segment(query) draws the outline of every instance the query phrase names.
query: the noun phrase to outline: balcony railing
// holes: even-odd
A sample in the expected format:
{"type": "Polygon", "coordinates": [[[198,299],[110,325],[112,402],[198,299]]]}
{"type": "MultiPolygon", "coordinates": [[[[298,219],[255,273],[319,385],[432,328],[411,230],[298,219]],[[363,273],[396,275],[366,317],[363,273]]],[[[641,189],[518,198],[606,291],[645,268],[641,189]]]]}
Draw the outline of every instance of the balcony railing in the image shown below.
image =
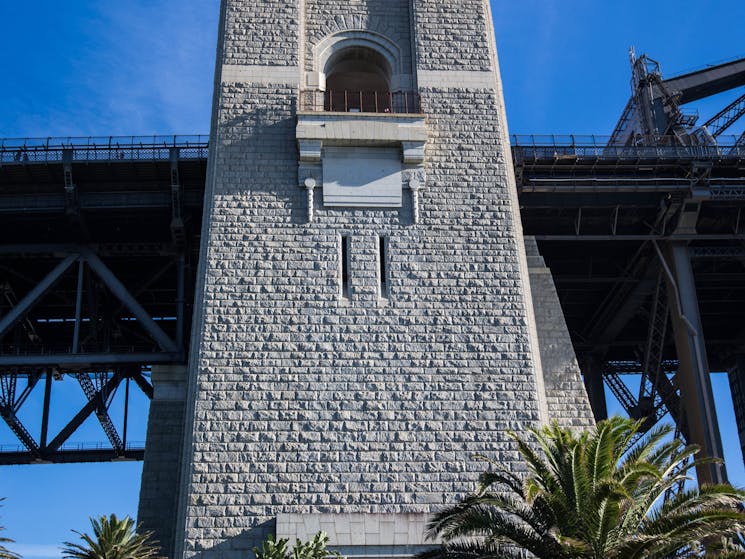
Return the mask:
{"type": "Polygon", "coordinates": [[[399,91],[393,92],[375,91],[329,90],[324,93],[323,110],[333,112],[391,113],[421,113],[419,93],[412,91],[399,91]]]}

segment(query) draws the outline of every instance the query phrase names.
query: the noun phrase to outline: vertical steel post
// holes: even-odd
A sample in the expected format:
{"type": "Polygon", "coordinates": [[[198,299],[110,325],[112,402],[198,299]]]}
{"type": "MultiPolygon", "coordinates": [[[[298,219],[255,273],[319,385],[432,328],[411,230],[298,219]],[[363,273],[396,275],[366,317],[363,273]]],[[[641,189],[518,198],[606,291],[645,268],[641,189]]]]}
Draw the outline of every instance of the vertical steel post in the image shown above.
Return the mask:
{"type": "Polygon", "coordinates": [[[125,391],[124,412],[123,423],[122,444],[122,448],[125,454],[127,449],[127,438],[128,420],[129,402],[130,376],[127,376],[125,384],[125,391]]]}
{"type": "Polygon", "coordinates": [[[84,277],[84,261],[81,259],[78,266],[78,272],[76,298],[75,318],[72,347],[72,353],[74,354],[78,353],[79,349],[80,328],[81,324],[82,304],[83,283],[84,277]]]}
{"type": "Polygon", "coordinates": [[[177,266],[177,296],[176,294],[177,312],[176,337],[175,342],[179,349],[183,348],[184,340],[185,301],[185,257],[183,253],[178,255],[177,266]]]}
{"type": "Polygon", "coordinates": [[[39,449],[45,450],[47,443],[48,429],[50,405],[52,380],[52,370],[47,368],[46,372],[44,397],[43,400],[42,419],[39,449]]]}
{"type": "Polygon", "coordinates": [[[728,371],[728,377],[738,434],[741,449],[745,457],[745,355],[741,354],[736,357],[734,367],[728,371]]]}
{"type": "MultiPolygon", "coordinates": [[[[723,454],[720,436],[714,404],[709,368],[695,287],[695,280],[689,257],[687,243],[680,241],[672,241],[666,248],[666,253],[662,263],[668,284],[668,294],[672,313],[672,322],[676,348],[680,365],[677,374],[677,382],[681,392],[683,431],[688,433],[689,443],[700,445],[703,455],[722,459],[723,454]]],[[[720,483],[727,481],[726,471],[723,464],[704,464],[697,469],[698,483],[720,483]]]]}

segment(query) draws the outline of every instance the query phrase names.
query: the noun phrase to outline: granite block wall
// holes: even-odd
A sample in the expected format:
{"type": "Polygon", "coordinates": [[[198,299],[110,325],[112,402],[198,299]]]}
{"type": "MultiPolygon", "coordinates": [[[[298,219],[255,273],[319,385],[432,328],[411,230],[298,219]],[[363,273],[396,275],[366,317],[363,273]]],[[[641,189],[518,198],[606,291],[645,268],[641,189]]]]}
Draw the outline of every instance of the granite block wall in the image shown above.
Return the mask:
{"type": "MultiPolygon", "coordinates": [[[[481,0],[463,0],[440,2],[429,0],[413,0],[414,25],[416,36],[416,46],[417,66],[419,70],[467,71],[495,72],[497,70],[492,60],[495,55],[491,43],[493,31],[488,4],[481,0]]],[[[495,113],[491,118],[498,118],[495,113]]]]}
{"type": "Polygon", "coordinates": [[[229,0],[222,3],[221,10],[223,11],[219,33],[220,49],[218,64],[235,65],[245,65],[298,66],[298,50],[299,30],[301,21],[298,1],[256,0],[242,2],[229,0]]]}
{"type": "Polygon", "coordinates": [[[317,198],[314,222],[307,222],[307,193],[298,186],[298,155],[294,132],[301,72],[298,62],[302,44],[339,25],[340,4],[324,0],[225,0],[223,10],[204,229],[189,376],[189,395],[176,557],[243,559],[287,515],[396,514],[420,526],[427,514],[472,490],[483,465],[472,456],[485,453],[519,470],[516,450],[505,434],[508,429],[523,431],[545,419],[545,403],[527,270],[511,174],[495,56],[489,49],[491,28],[487,3],[419,0],[355,0],[343,6],[362,25],[395,29],[396,41],[407,41],[406,25],[388,19],[409,17],[409,51],[413,53],[429,136],[425,157],[426,185],[420,194],[420,220],[414,224],[408,195],[400,209],[325,208],[317,198]],[[379,297],[377,249],[380,235],[388,239],[389,297],[379,297]],[[350,236],[350,297],[340,297],[340,237],[350,236]],[[287,27],[281,41],[270,40],[279,25],[287,27]],[[306,13],[302,25],[289,21],[306,13]],[[308,36],[296,36],[305,24],[308,36]],[[442,30],[452,25],[456,35],[442,30]]]}
{"type": "Polygon", "coordinates": [[[173,557],[174,552],[175,530],[180,482],[180,466],[183,449],[185,402],[186,395],[185,370],[184,366],[154,366],[151,377],[154,393],[149,410],[147,432],[147,442],[143,466],[137,519],[142,531],[152,531],[160,545],[162,556],[173,557]]]}
{"type": "Polygon", "coordinates": [[[184,415],[184,400],[168,402],[153,401],[150,406],[147,435],[147,443],[142,476],[140,497],[138,507],[138,523],[143,531],[154,531],[164,556],[172,557],[174,546],[174,531],[177,509],[179,482],[179,466],[182,450],[184,415]]]}
{"type": "Polygon", "coordinates": [[[410,2],[397,0],[380,0],[372,1],[354,0],[347,2],[340,2],[336,0],[306,0],[303,20],[305,47],[305,69],[310,72],[313,68],[313,48],[323,39],[339,32],[363,30],[386,36],[400,48],[402,67],[405,73],[411,73],[413,65],[411,33],[410,2]]]}

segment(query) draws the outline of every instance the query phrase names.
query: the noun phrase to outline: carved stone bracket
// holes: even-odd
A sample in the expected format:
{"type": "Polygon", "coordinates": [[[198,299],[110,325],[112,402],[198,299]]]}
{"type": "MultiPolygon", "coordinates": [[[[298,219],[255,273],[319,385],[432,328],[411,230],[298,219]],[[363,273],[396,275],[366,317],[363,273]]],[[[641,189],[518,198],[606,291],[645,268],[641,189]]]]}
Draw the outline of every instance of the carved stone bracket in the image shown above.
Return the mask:
{"type": "Polygon", "coordinates": [[[421,165],[424,163],[425,155],[425,141],[402,141],[403,159],[404,165],[421,165]]]}
{"type": "Polygon", "coordinates": [[[321,173],[322,140],[310,140],[304,139],[298,141],[299,151],[299,162],[298,177],[301,187],[305,188],[307,192],[308,214],[308,223],[312,223],[314,219],[314,188],[320,184],[319,178],[321,173]]]}
{"type": "Polygon", "coordinates": [[[414,167],[404,170],[403,175],[404,183],[407,184],[411,193],[413,220],[415,224],[419,223],[420,209],[420,199],[419,194],[426,184],[426,174],[423,165],[418,165],[414,167]]]}
{"type": "Polygon", "coordinates": [[[314,190],[317,184],[315,178],[309,177],[305,179],[304,183],[307,193],[308,215],[308,223],[312,223],[314,218],[314,190]]]}

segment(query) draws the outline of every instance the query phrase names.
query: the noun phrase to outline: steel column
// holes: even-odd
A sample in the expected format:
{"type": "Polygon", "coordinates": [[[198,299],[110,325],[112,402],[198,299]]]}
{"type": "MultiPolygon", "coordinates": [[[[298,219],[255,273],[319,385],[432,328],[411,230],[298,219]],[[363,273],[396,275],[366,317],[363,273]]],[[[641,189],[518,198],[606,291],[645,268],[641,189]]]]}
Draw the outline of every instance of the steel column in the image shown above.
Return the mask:
{"type": "Polygon", "coordinates": [[[75,318],[72,347],[72,353],[78,353],[79,348],[80,330],[82,314],[82,299],[83,291],[84,269],[84,261],[80,259],[78,267],[78,272],[76,296],[75,318]]]}
{"type": "Polygon", "coordinates": [[[43,402],[42,417],[40,440],[40,446],[43,450],[46,447],[48,434],[48,425],[51,399],[52,381],[52,371],[48,369],[45,375],[45,389],[43,402]]]}
{"type": "Polygon", "coordinates": [[[735,416],[741,450],[745,453],[745,354],[736,355],[735,364],[728,372],[728,377],[732,400],[735,416]]]}
{"type": "Polygon", "coordinates": [[[185,310],[185,273],[186,265],[185,256],[182,252],[177,259],[177,282],[176,305],[177,313],[176,338],[175,342],[179,348],[183,348],[184,344],[184,332],[185,310]]]}
{"type": "MultiPolygon", "coordinates": [[[[689,443],[695,443],[701,447],[703,455],[722,459],[723,453],[710,380],[708,363],[699,311],[694,278],[686,242],[669,242],[665,248],[665,256],[661,254],[659,247],[655,244],[668,284],[668,292],[676,349],[680,363],[677,375],[677,382],[681,392],[682,408],[682,432],[689,434],[689,443]]],[[[705,464],[696,469],[699,483],[726,483],[726,471],[723,464],[705,464]]]]}

